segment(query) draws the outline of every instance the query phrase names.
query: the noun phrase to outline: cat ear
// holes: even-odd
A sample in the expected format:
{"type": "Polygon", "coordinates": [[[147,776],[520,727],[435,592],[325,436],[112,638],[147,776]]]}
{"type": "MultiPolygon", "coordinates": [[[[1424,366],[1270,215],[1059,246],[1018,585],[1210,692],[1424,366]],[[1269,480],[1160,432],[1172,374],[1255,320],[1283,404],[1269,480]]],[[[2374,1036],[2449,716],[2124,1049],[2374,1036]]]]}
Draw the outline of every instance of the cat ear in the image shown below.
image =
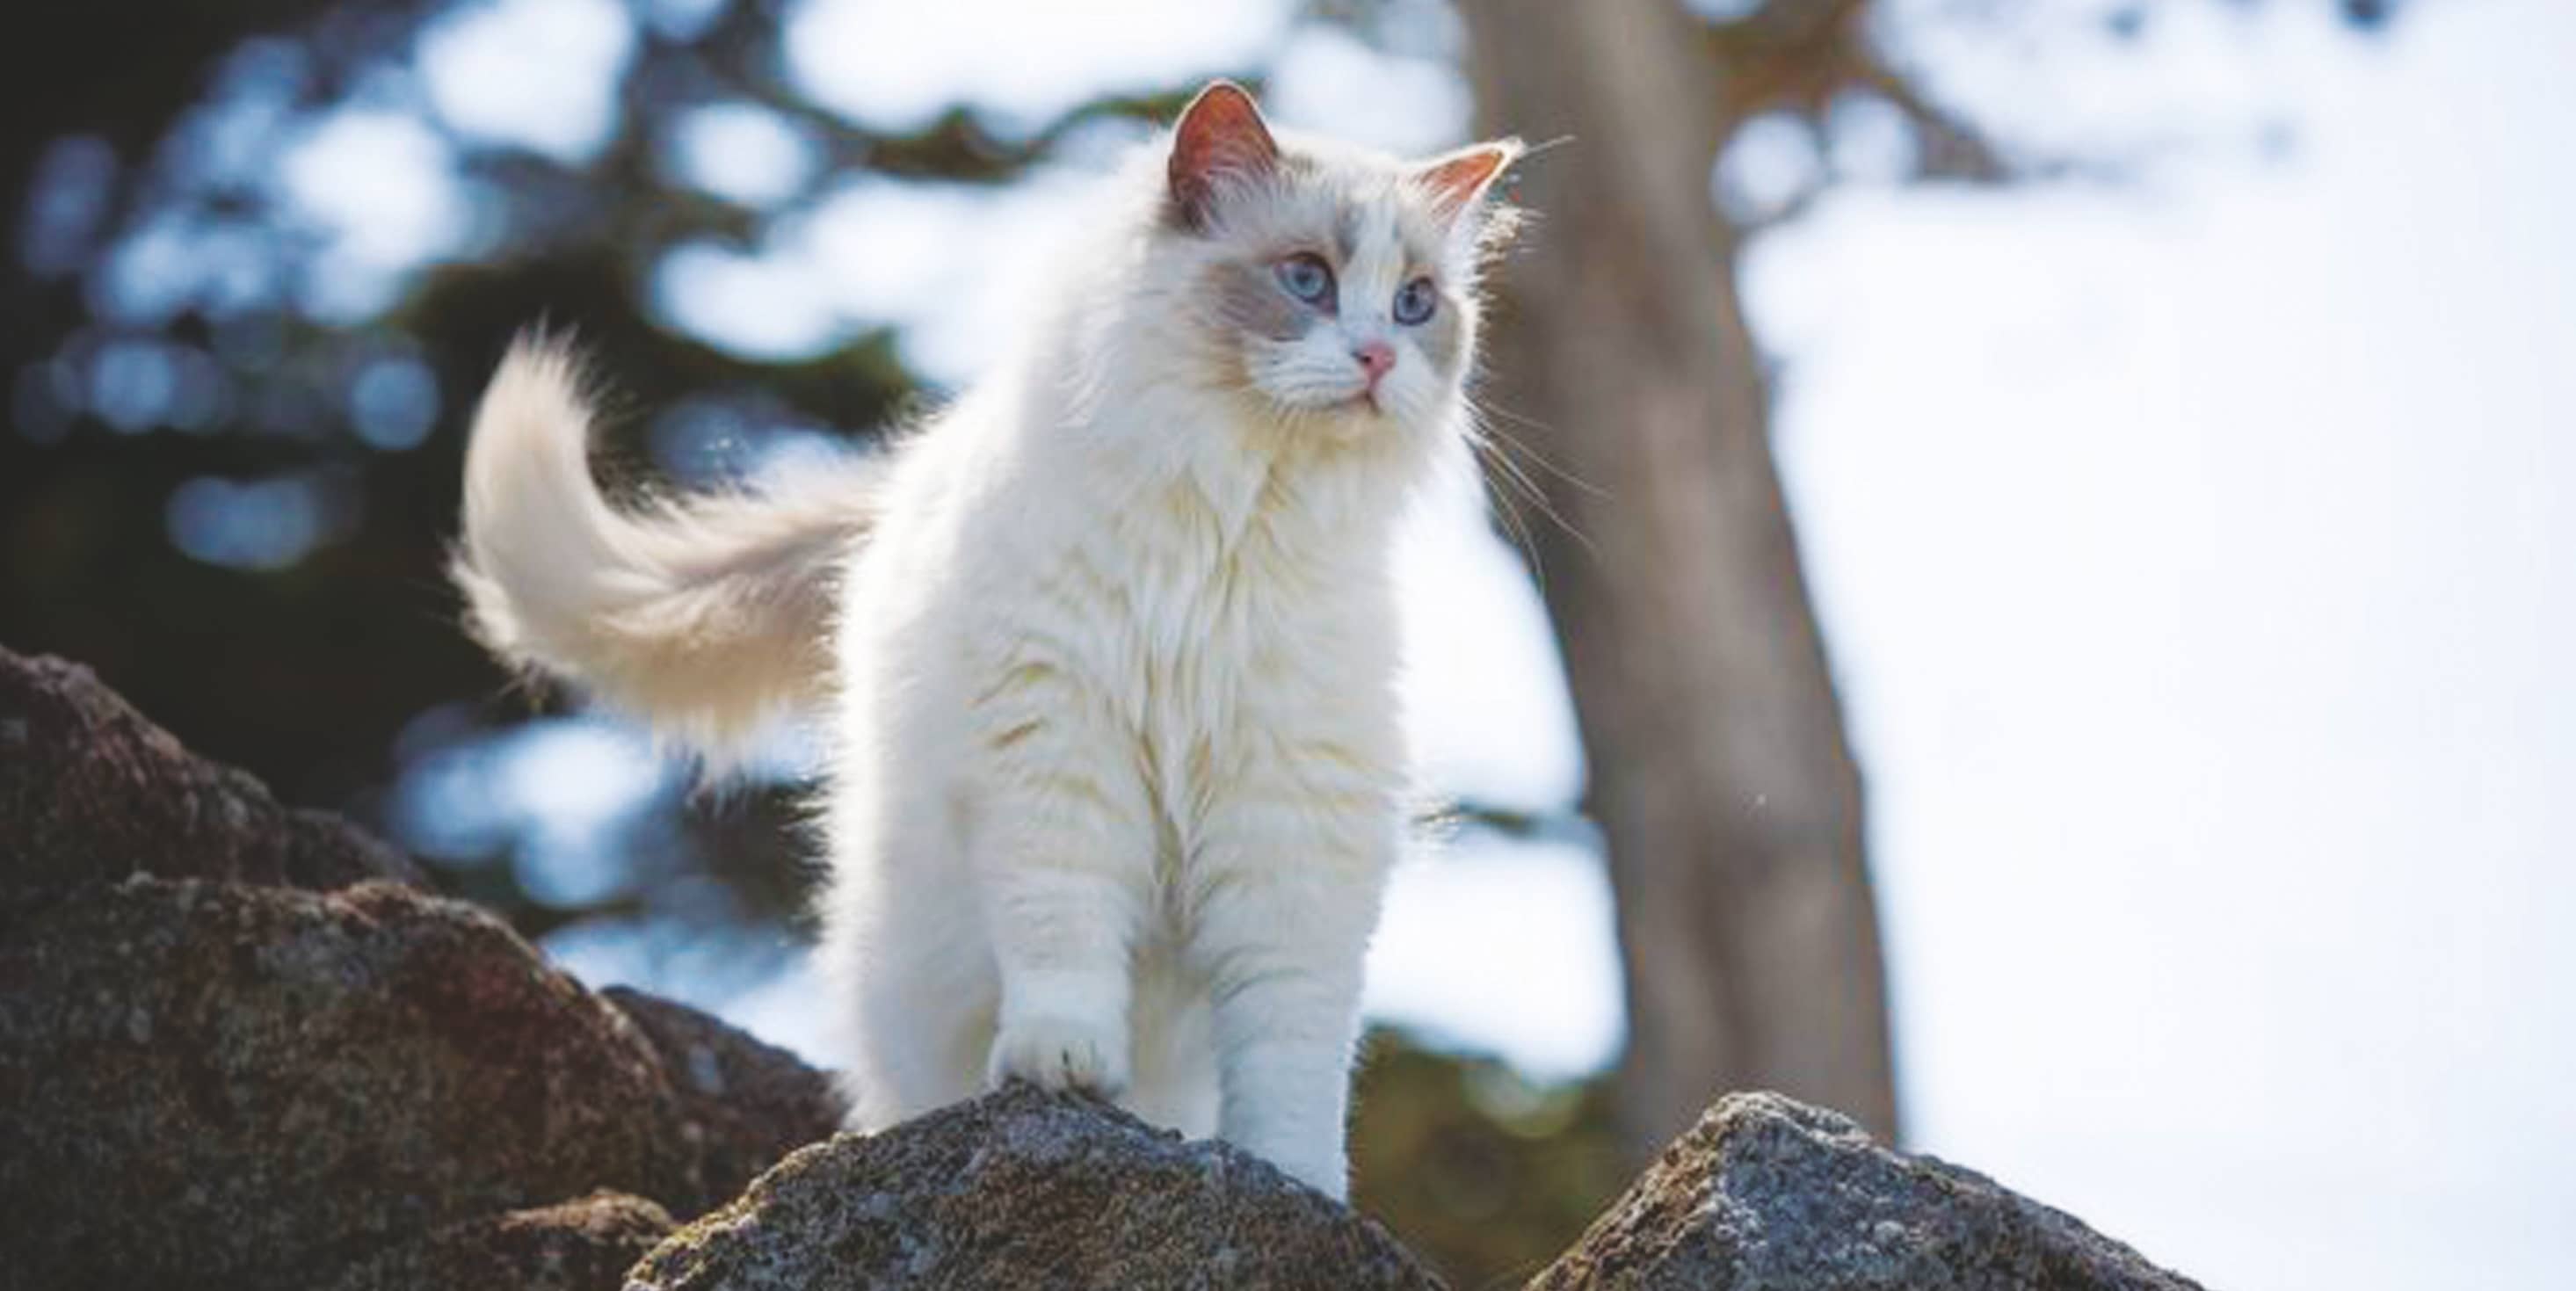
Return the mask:
{"type": "Polygon", "coordinates": [[[1278,149],[1250,95],[1237,85],[1220,79],[1207,85],[1186,108],[1176,124],[1168,166],[1168,182],[1172,208],[1182,226],[1195,231],[1206,229],[1220,191],[1228,184],[1270,175],[1278,163],[1278,149]]]}
{"type": "Polygon", "coordinates": [[[1411,179],[1428,194],[1436,214],[1453,222],[1460,213],[1475,207],[1499,175],[1526,150],[1517,138],[1507,138],[1469,146],[1422,164],[1412,172],[1411,179]]]}

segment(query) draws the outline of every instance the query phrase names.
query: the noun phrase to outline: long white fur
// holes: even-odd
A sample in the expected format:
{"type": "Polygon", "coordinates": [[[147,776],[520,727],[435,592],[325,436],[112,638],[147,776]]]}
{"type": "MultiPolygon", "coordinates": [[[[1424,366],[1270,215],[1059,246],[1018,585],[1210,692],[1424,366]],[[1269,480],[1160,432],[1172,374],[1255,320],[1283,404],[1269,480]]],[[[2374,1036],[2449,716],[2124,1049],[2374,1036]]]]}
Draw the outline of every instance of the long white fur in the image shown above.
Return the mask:
{"type": "Polygon", "coordinates": [[[1464,434],[1463,361],[1441,369],[1390,318],[1388,301],[1427,255],[1472,350],[1477,217],[1438,213],[1393,160],[1295,140],[1302,183],[1231,202],[1227,226],[1184,237],[1163,222],[1162,148],[1148,148],[1118,181],[1006,363],[873,475],[831,481],[799,495],[616,513],[600,501],[581,461],[585,419],[567,361],[550,349],[514,352],[477,418],[460,573],[484,636],[506,654],[579,677],[673,730],[723,739],[810,691],[831,601],[843,603],[828,653],[839,705],[823,816],[831,855],[821,952],[848,1035],[854,1126],[885,1127],[1012,1077],[1091,1088],[1195,1137],[1216,1131],[1336,1198],[1346,1193],[1344,1122],[1363,955],[1405,826],[1407,760],[1394,691],[1399,646],[1389,542],[1405,498],[1464,434]],[[1213,353],[1204,279],[1216,257],[1359,212],[1341,316],[1294,340],[1247,343],[1233,368],[1213,353]],[[1363,415],[1352,347],[1390,339],[1400,356],[1363,415]]]}
{"type": "Polygon", "coordinates": [[[467,455],[463,531],[450,571],[466,598],[469,627],[489,649],[522,668],[579,678],[609,705],[647,720],[662,737],[702,754],[719,769],[738,758],[774,719],[822,700],[830,673],[828,638],[838,571],[871,524],[884,463],[866,457],[811,467],[762,489],[646,501],[623,512],[603,498],[586,463],[592,417],[570,349],[531,336],[512,346],[479,405],[467,455]]]}

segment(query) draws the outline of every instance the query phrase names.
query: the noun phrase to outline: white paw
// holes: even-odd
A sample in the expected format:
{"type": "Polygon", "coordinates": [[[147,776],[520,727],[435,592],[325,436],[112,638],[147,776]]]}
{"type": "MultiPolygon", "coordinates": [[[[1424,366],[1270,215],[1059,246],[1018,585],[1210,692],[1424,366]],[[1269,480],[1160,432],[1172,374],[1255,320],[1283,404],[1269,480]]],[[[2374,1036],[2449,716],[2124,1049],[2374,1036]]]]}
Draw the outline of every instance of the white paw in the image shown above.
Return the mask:
{"type": "Polygon", "coordinates": [[[1060,1017],[1042,1017],[1017,1021],[1002,1028],[995,1040],[988,1065],[987,1084],[996,1089],[1008,1079],[1021,1079],[1051,1090],[1077,1088],[1113,1099],[1124,1093],[1129,1083],[1128,1048],[1123,1028],[1099,1022],[1060,1017]]]}

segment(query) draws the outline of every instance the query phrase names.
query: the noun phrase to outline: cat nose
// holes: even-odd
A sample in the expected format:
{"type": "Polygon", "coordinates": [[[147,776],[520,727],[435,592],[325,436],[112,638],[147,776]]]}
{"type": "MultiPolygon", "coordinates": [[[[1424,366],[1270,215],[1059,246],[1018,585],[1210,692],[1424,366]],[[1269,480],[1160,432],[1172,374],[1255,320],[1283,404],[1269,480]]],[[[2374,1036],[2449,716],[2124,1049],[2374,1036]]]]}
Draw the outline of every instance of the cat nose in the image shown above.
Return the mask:
{"type": "Polygon", "coordinates": [[[1386,372],[1390,370],[1396,361],[1396,356],[1390,344],[1382,340],[1371,340],[1357,346],[1351,351],[1365,373],[1369,389],[1373,391],[1386,372]]]}

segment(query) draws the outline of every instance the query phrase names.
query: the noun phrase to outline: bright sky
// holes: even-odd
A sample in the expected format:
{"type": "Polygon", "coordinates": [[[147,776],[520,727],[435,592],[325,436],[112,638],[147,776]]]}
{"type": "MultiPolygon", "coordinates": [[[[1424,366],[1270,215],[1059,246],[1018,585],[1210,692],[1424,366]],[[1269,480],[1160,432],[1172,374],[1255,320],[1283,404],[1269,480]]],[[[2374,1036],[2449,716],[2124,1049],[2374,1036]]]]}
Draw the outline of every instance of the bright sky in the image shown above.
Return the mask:
{"type": "Polygon", "coordinates": [[[2411,7],[2389,42],[2357,47],[2306,21],[2278,21],[2152,51],[2198,99],[2275,105],[2294,145],[2270,165],[2216,154],[2159,167],[2136,189],[2007,195],[1857,192],[1762,246],[1748,272],[1762,335],[1789,360],[1777,433],[1873,794],[1875,857],[1889,926],[1907,1107],[1918,1142],[2045,1196],[2219,1287],[2550,1286],[2576,1254],[2576,949],[2576,686],[2576,295],[2575,8],[2529,1],[2411,7]]]}
{"type": "MultiPolygon", "coordinates": [[[[1833,172],[1853,182],[1754,249],[1746,274],[1759,334],[1783,366],[1777,435],[1866,774],[1913,1140],[2066,1208],[2215,1287],[2550,1287],[2576,1259],[2576,867],[2576,496],[2576,8],[2557,0],[2413,3],[2385,41],[2354,42],[2304,6],[2165,5],[2134,49],[1921,35],[1907,45],[1940,85],[2028,143],[2138,159],[2128,182],[1973,194],[1873,186],[1905,146],[1862,101],[1822,151],[1780,128],[1730,162],[1721,189],[1754,202],[1833,172]]],[[[1470,842],[1401,871],[1372,969],[1374,1010],[1555,1075],[1597,1067],[1621,1035],[1607,899],[1595,860],[1573,847],[1470,842]]],[[[673,262],[662,293],[674,322],[772,353],[807,353],[867,319],[905,321],[910,354],[943,378],[971,377],[1010,276],[978,272],[1057,210],[1055,175],[1000,203],[859,180],[749,257],[711,247],[673,262]]],[[[794,70],[859,119],[902,125],[964,92],[1025,123],[1093,85],[1137,86],[1240,65],[1284,30],[1278,7],[1141,4],[1115,23],[947,23],[936,7],[808,0],[794,70]]],[[[1416,594],[1421,739],[1440,787],[1540,808],[1569,800],[1581,773],[1551,648],[1527,582],[1457,490],[1438,498],[1406,560],[1416,594]]],[[[1423,149],[1455,141],[1467,107],[1435,18],[1391,61],[1330,33],[1297,35],[1278,60],[1273,105],[1289,121],[1423,149]]],[[[550,947],[584,974],[679,988],[784,1041],[812,1035],[810,983],[709,973],[713,954],[584,934],[550,947]]],[[[566,155],[588,145],[581,88],[563,84],[545,129],[477,101],[510,66],[512,42],[460,22],[423,47],[433,104],[459,129],[566,155]]],[[[598,28],[597,0],[506,0],[484,18],[613,70],[629,47],[598,28]]],[[[719,115],[671,145],[739,155],[705,182],[754,189],[799,164],[797,143],[719,115]]],[[[411,145],[395,126],[363,121],[313,148],[411,145]]],[[[540,740],[548,758],[598,741],[569,728],[540,740]]]]}

